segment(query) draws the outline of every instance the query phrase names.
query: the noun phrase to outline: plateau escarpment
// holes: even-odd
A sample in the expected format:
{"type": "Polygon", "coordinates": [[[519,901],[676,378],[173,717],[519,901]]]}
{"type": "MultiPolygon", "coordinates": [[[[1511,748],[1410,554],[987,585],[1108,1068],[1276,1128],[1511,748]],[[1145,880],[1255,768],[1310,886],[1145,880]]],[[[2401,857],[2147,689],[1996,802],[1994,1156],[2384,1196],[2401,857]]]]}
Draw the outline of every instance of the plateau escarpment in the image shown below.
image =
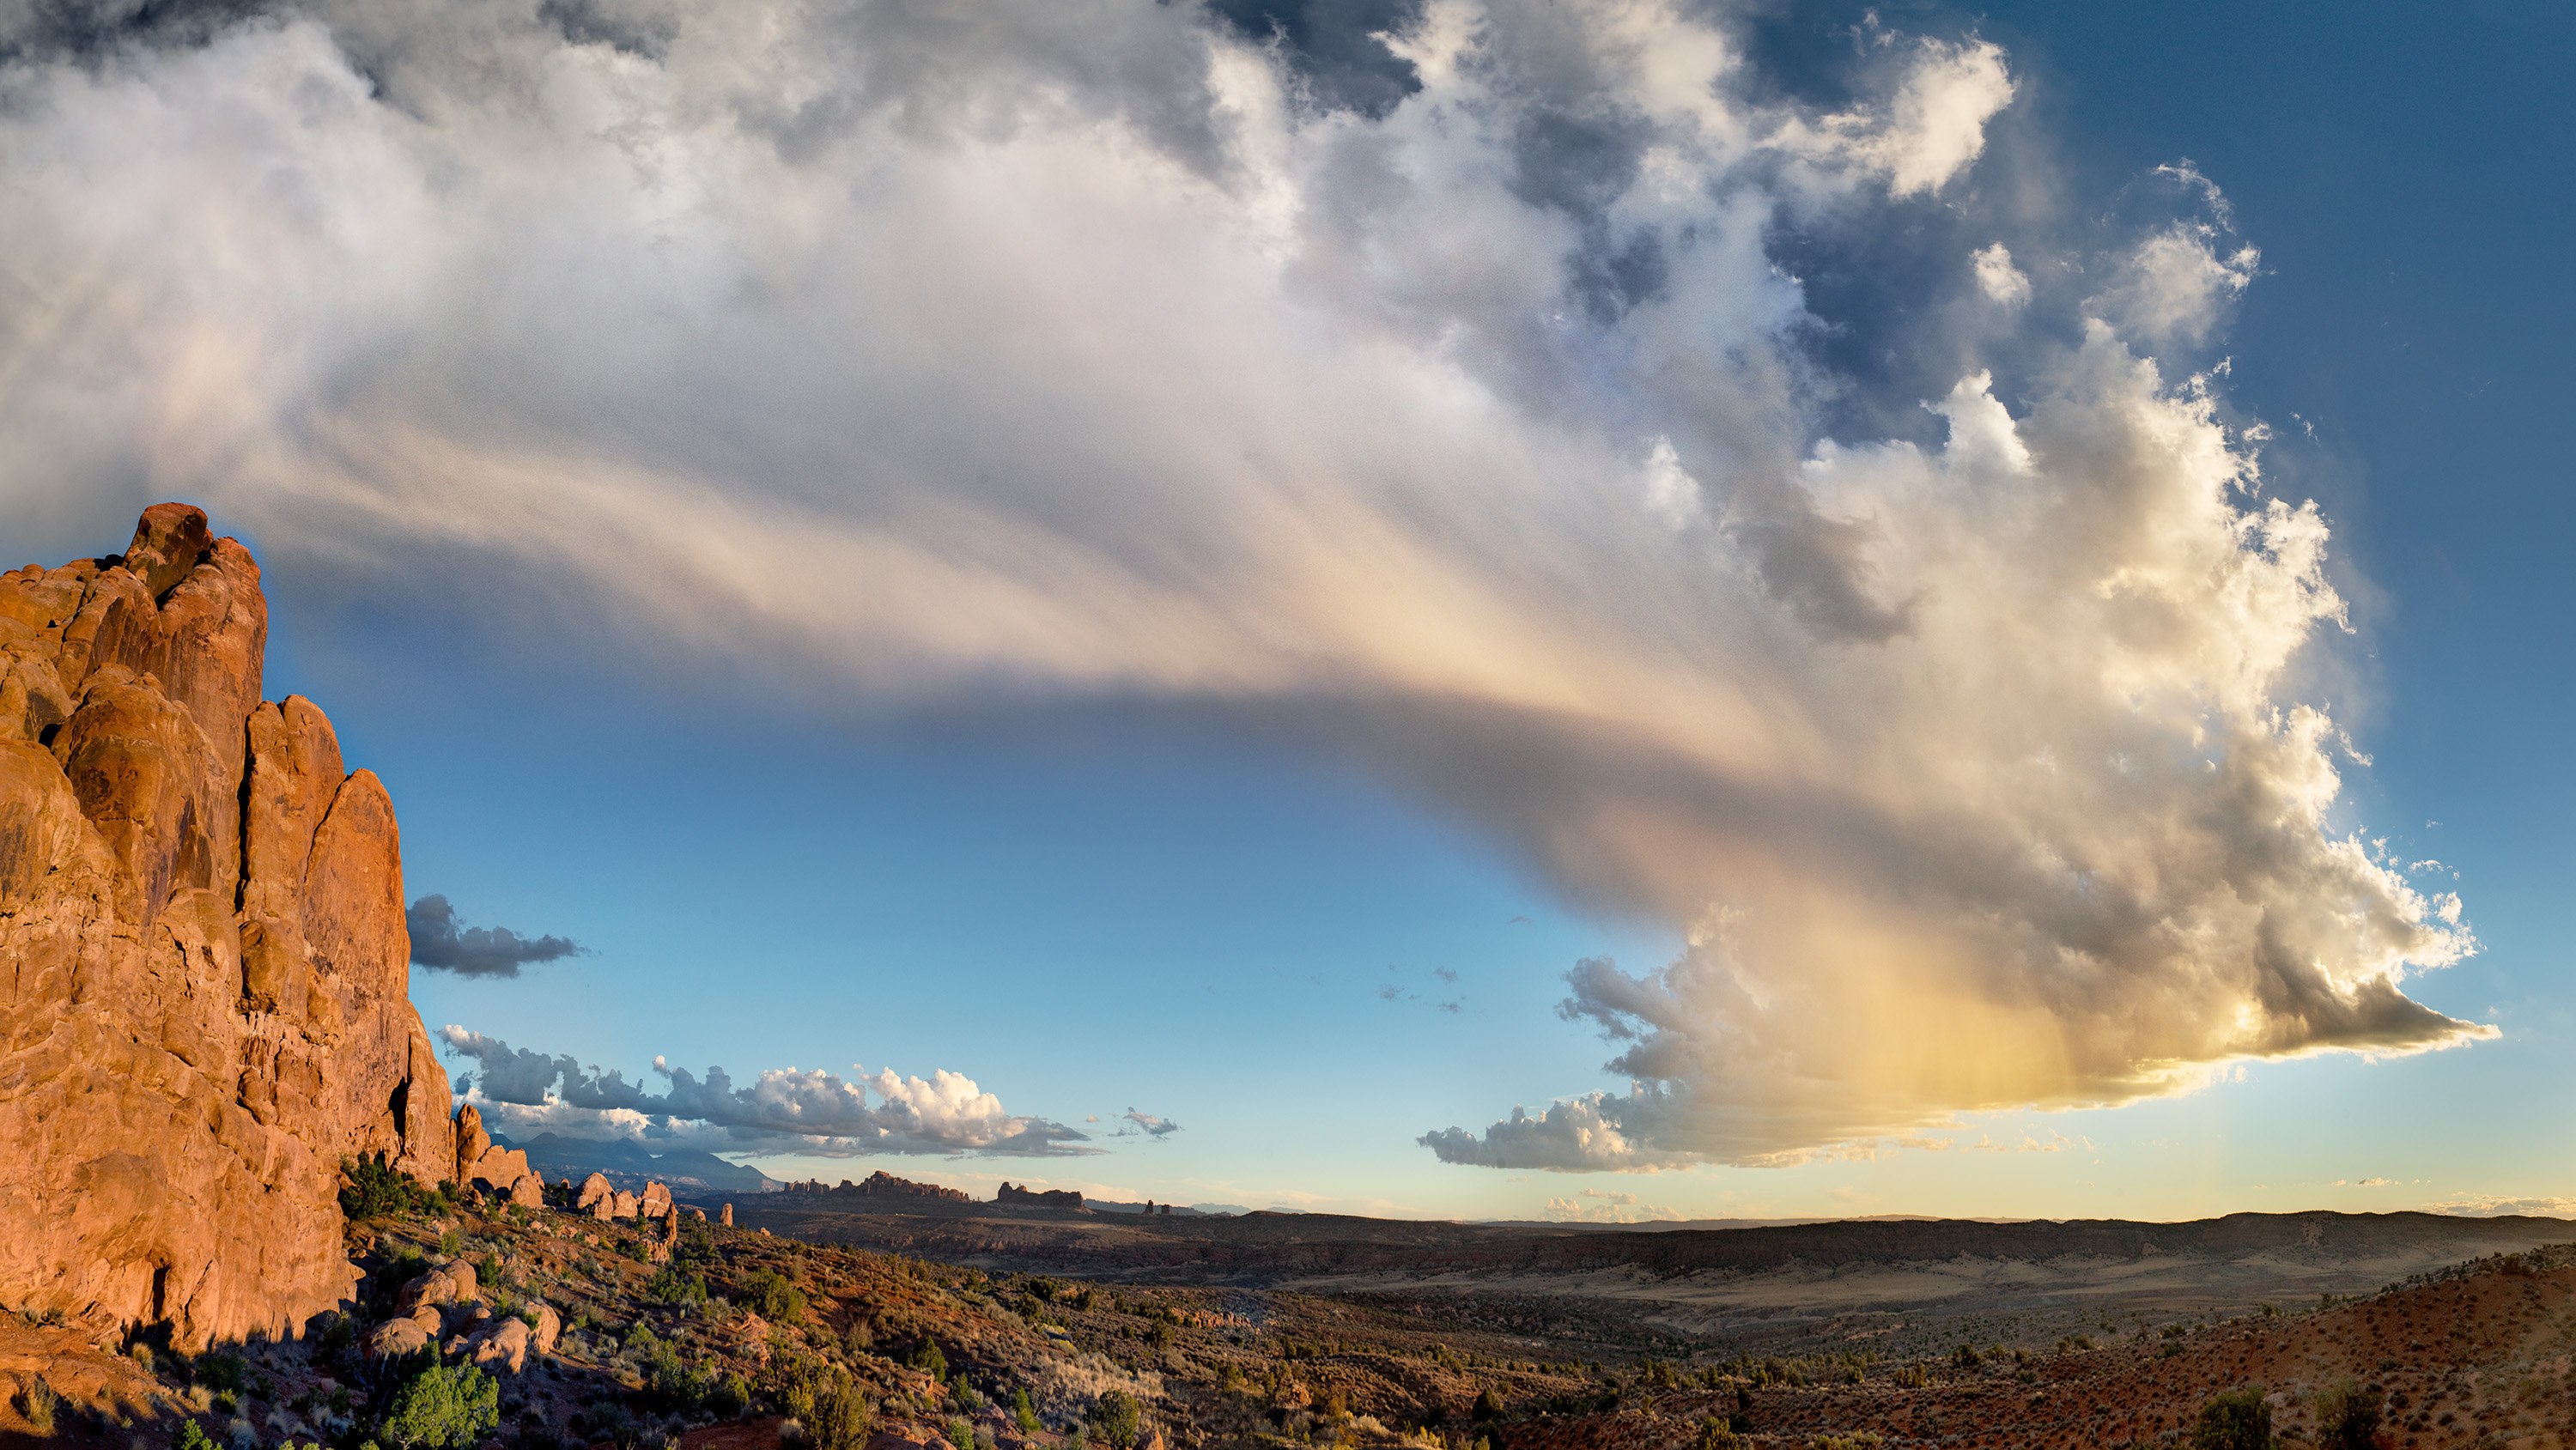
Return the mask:
{"type": "Polygon", "coordinates": [[[373,773],[346,770],[331,722],[307,699],[262,700],[267,613],[258,565],[235,539],[213,537],[201,510],[170,503],[146,511],[123,555],[0,574],[0,1146],[0,1307],[103,1323],[166,1323],[178,1344],[291,1332],[341,1300],[355,1273],[344,1256],[337,1173],[344,1157],[375,1156],[427,1183],[457,1169],[447,1080],[407,994],[409,953],[395,812],[373,773]]]}

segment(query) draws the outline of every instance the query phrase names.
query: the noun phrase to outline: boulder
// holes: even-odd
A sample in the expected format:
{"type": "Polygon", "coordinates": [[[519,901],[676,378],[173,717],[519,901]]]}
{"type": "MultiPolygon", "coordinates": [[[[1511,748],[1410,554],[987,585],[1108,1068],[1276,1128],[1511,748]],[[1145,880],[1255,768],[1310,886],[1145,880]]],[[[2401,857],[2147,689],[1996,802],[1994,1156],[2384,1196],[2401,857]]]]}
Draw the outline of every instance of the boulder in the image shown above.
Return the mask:
{"type": "Polygon", "coordinates": [[[708,1216],[703,1209],[692,1206],[684,1207],[682,1212],[695,1222],[702,1223],[708,1222],[708,1216]]]}
{"type": "Polygon", "coordinates": [[[487,1147],[459,1181],[461,1185],[489,1188],[506,1195],[519,1179],[533,1176],[525,1152],[492,1145],[487,1147]]]}
{"type": "Polygon", "coordinates": [[[662,1218],[672,1206],[673,1201],[668,1186],[658,1181],[648,1181],[638,1200],[638,1211],[641,1216],[648,1219],[662,1218]]]}
{"type": "Polygon", "coordinates": [[[337,1176],[344,1160],[374,1156],[430,1185],[452,1174],[455,1156],[447,1080],[411,1003],[397,827],[382,786],[368,771],[346,772],[327,718],[307,700],[261,703],[266,614],[258,566],[236,540],[214,537],[199,509],[164,504],[146,512],[123,556],[0,574],[0,964],[0,1224],[0,1304],[106,1327],[167,1323],[175,1348],[192,1352],[213,1341],[292,1336],[346,1290],[337,1176]]]}
{"type": "Polygon", "coordinates": [[[539,1355],[551,1355],[560,1337],[562,1322],[558,1312],[545,1303],[532,1303],[530,1307],[537,1316],[537,1322],[532,1331],[532,1350],[539,1355]]]}
{"type": "Polygon", "coordinates": [[[602,1174],[594,1172],[586,1177],[579,1189],[575,1201],[577,1211],[592,1212],[600,1205],[611,1200],[615,1191],[610,1181],[602,1174]]]}
{"type": "Polygon", "coordinates": [[[723,1226],[729,1227],[733,1226],[735,1221],[733,1206],[728,1202],[721,1206],[718,1222],[723,1226]]]}
{"type": "Polygon", "coordinates": [[[619,1220],[631,1220],[638,1216],[639,1201],[636,1195],[623,1190],[616,1190],[611,1198],[608,1217],[619,1220]]]}
{"type": "Polygon", "coordinates": [[[458,1259],[429,1270],[408,1282],[396,1295],[397,1313],[408,1315],[424,1307],[439,1307],[470,1303],[476,1299],[478,1292],[477,1276],[472,1265],[464,1260],[458,1259]]]}
{"type": "Polygon", "coordinates": [[[468,1337],[463,1349],[470,1363],[494,1373],[506,1372],[514,1375],[524,1371],[533,1338],[530,1326],[519,1317],[513,1315],[496,1319],[468,1337]]]}
{"type": "Polygon", "coordinates": [[[544,1204],[544,1189],[542,1177],[530,1171],[521,1175],[511,1184],[508,1197],[512,1203],[529,1208],[541,1208],[544,1204]]]}
{"type": "Polygon", "coordinates": [[[424,1350],[435,1342],[434,1331],[409,1318],[397,1318],[382,1323],[369,1332],[364,1341],[365,1354],[374,1358],[394,1358],[424,1350]]]}

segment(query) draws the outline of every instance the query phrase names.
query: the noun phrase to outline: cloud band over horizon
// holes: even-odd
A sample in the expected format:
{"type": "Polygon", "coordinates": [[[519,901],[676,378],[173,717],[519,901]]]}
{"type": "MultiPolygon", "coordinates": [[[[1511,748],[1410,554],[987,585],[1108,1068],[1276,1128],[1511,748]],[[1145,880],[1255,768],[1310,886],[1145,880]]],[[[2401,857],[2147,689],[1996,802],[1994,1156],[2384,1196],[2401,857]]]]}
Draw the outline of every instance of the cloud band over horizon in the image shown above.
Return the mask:
{"type": "Polygon", "coordinates": [[[1046,1119],[1008,1114],[996,1097],[961,1074],[939,1070],[928,1079],[899,1076],[889,1068],[871,1076],[854,1066],[852,1080],[822,1070],[774,1069],[737,1088],[725,1068],[710,1067],[703,1078],[656,1057],[652,1070],[665,1084],[658,1094],[612,1070],[585,1068],[569,1055],[548,1056],[449,1023],[436,1036],[451,1053],[476,1063],[471,1080],[459,1079],[459,1093],[503,1129],[524,1132],[554,1130],[589,1138],[641,1137],[739,1153],[777,1153],[824,1158],[888,1154],[974,1154],[990,1156],[1052,1157],[1099,1151],[1078,1147],[1089,1135],[1046,1119]]]}
{"type": "MultiPolygon", "coordinates": [[[[1448,1162],[1571,1170],[1772,1162],[2000,1107],[2104,1105],[2177,1090],[2236,1057],[2427,1050],[2493,1034],[2408,997],[2405,981],[2476,949],[2457,897],[2420,887],[2349,818],[2330,640],[2349,627],[2318,508],[2265,492],[2262,425],[2230,410],[2215,342],[2260,261],[2208,180],[2181,163],[2154,176],[2165,211],[2107,240],[2046,191],[2041,140],[2015,130],[2010,58],[1975,35],[1860,34],[1843,95],[1806,100],[1758,73],[1735,10],[1636,0],[1430,0],[1362,32],[1284,42],[1190,2],[994,0],[965,22],[929,6],[749,0],[720,16],[670,0],[315,0],[135,29],[117,7],[0,36],[0,290],[0,478],[81,481],[76,501],[0,484],[12,511],[131,511],[134,494],[189,494],[255,526],[276,559],[454,608],[540,609],[649,658],[718,652],[864,705],[1006,713],[1069,697],[1208,711],[1263,744],[1349,755],[1432,808],[1466,818],[1581,905],[1665,921],[1685,947],[1660,967],[1578,964],[1561,1014],[1611,1040],[1617,1088],[1420,1139],[1448,1162]],[[1866,240],[1911,251],[1871,271],[1902,294],[1831,314],[1797,259],[1866,240]]],[[[551,1064],[557,1102],[789,1136],[823,1120],[894,1134],[915,1093],[802,1074],[743,1088],[673,1072],[663,1094],[492,1047],[481,1087],[551,1064]]]]}

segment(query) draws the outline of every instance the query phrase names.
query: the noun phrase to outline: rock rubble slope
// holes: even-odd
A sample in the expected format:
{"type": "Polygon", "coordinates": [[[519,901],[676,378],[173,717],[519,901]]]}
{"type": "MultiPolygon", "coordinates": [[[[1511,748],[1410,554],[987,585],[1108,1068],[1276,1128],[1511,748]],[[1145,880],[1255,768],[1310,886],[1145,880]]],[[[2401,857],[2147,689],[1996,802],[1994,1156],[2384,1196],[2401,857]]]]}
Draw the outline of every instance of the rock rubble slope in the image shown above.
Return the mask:
{"type": "Polygon", "coordinates": [[[342,1158],[376,1154],[426,1183],[450,1176],[455,1162],[447,1080],[407,994],[409,952],[395,812],[374,774],[346,771],[330,721],[307,699],[264,702],[261,685],[267,618],[259,568],[240,542],[213,536],[200,509],[166,503],[146,511],[122,555],[0,574],[0,1146],[0,1307],[101,1323],[167,1323],[178,1345],[288,1333],[341,1299],[355,1274],[343,1255],[337,1172],[342,1158]]]}

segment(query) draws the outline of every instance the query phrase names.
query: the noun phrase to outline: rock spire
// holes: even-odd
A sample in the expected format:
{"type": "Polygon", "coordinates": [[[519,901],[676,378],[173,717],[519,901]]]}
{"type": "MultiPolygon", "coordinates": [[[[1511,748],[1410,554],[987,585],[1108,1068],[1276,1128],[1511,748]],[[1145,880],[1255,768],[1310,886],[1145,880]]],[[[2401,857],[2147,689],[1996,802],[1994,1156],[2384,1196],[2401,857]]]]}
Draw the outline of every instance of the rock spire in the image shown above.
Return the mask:
{"type": "Polygon", "coordinates": [[[168,503],[146,510],[123,554],[0,574],[0,1146],[0,1304],[110,1324],[166,1323],[182,1349],[253,1334],[292,1334],[350,1287],[336,1194],[342,1159],[376,1155],[427,1183],[455,1174],[448,1082],[407,994],[409,949],[395,812],[373,773],[346,770],[331,723],[310,700],[262,700],[266,614],[259,567],[235,539],[215,537],[200,509],[168,503]]]}

